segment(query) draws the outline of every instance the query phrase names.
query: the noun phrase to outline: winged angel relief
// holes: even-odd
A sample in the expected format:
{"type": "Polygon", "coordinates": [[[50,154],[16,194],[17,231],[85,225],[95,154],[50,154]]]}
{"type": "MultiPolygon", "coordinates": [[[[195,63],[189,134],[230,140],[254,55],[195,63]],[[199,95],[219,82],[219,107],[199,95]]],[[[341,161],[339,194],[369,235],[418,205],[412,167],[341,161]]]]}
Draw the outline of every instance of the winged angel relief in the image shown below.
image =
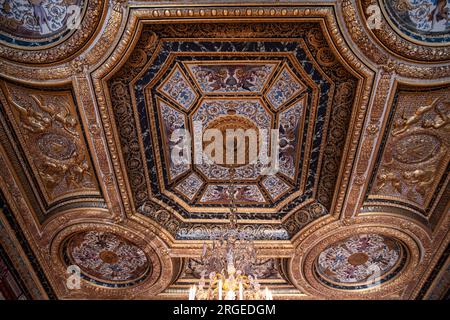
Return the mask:
{"type": "Polygon", "coordinates": [[[73,13],[68,8],[73,5],[81,8],[85,1],[81,0],[0,0],[0,21],[2,25],[11,31],[16,30],[16,34],[27,37],[46,36],[64,30],[67,26],[68,19],[71,19],[73,13]]]}
{"type": "Polygon", "coordinates": [[[422,119],[423,121],[421,126],[424,128],[431,128],[438,129],[442,127],[446,127],[450,122],[450,116],[447,114],[450,109],[450,101],[445,102],[445,98],[441,97],[435,99],[431,104],[425,105],[418,108],[411,117],[407,117],[403,111],[403,113],[400,120],[399,118],[394,125],[395,130],[391,135],[396,136],[405,132],[415,124],[419,123],[422,119]],[[437,116],[431,119],[428,118],[423,120],[423,119],[425,114],[430,111],[434,111],[437,116]]]}
{"type": "Polygon", "coordinates": [[[450,126],[450,101],[441,96],[424,105],[417,107],[409,105],[403,108],[403,112],[397,115],[394,121],[393,128],[383,159],[377,178],[377,185],[375,191],[379,194],[390,194],[391,192],[406,196],[407,199],[422,205],[425,204],[425,198],[437,176],[437,172],[444,154],[448,148],[447,144],[450,126]]]}
{"type": "Polygon", "coordinates": [[[17,102],[14,98],[8,97],[13,108],[13,112],[16,116],[26,144],[29,151],[47,190],[55,195],[71,189],[86,188],[94,187],[92,177],[82,144],[80,134],[77,129],[79,124],[77,119],[71,114],[70,107],[64,96],[46,96],[31,94],[27,99],[20,97],[17,102]]]}

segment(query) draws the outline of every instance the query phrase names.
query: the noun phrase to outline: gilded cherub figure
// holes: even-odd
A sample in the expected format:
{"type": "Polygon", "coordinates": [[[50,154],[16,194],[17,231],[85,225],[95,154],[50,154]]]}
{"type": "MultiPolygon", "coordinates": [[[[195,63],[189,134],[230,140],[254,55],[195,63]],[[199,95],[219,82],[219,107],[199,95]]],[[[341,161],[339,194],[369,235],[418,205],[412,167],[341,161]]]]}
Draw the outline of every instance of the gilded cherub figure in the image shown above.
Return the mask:
{"type": "Polygon", "coordinates": [[[41,97],[35,95],[31,95],[32,99],[35,101],[39,108],[47,113],[51,116],[52,120],[59,122],[67,132],[74,136],[79,136],[74,127],[77,125],[77,120],[70,113],[69,109],[66,105],[58,107],[50,103],[46,105],[41,97]]]}
{"type": "MultiPolygon", "coordinates": [[[[444,100],[443,96],[438,98],[434,99],[432,103],[418,108],[411,117],[406,117],[404,113],[401,118],[396,121],[394,125],[395,130],[393,131],[392,136],[396,136],[407,131],[411,126],[417,123],[421,120],[423,115],[427,112],[433,109],[441,116],[442,112],[435,108],[444,100]]],[[[445,113],[446,120],[443,121],[448,121],[447,117],[445,113]]],[[[424,125],[430,122],[425,121],[424,125]]]]}
{"type": "Polygon", "coordinates": [[[73,185],[76,187],[82,187],[86,176],[91,177],[91,173],[89,171],[89,167],[88,163],[84,158],[83,160],[76,163],[74,163],[70,166],[68,174],[66,176],[66,181],[68,185],[73,185]]]}
{"type": "Polygon", "coordinates": [[[390,183],[398,193],[402,193],[402,189],[400,180],[394,173],[390,172],[386,173],[382,173],[378,175],[378,180],[377,191],[378,191],[385,187],[387,183],[390,183]]]}
{"type": "Polygon", "coordinates": [[[411,184],[416,186],[416,188],[417,192],[424,196],[426,192],[429,185],[433,183],[434,179],[435,170],[427,170],[417,169],[413,171],[408,171],[403,173],[403,177],[411,184]]]}
{"type": "Polygon", "coordinates": [[[52,189],[58,185],[66,173],[69,168],[67,164],[59,163],[52,161],[47,160],[39,167],[39,172],[47,188],[52,189]]]}

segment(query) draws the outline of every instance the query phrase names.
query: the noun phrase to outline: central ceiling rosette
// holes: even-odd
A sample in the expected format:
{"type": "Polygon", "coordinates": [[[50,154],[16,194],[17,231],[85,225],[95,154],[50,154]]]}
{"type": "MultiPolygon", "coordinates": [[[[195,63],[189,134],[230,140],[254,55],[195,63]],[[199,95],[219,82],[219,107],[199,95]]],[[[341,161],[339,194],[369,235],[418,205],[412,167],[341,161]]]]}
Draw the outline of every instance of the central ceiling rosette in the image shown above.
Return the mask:
{"type": "MultiPolygon", "coordinates": [[[[137,211],[166,224],[180,238],[192,238],[181,234],[192,228],[213,228],[214,223],[190,225],[188,221],[204,221],[225,219],[228,213],[230,176],[235,184],[238,219],[270,224],[271,232],[261,231],[261,237],[287,239],[295,230],[274,224],[288,217],[284,224],[304,225],[325,213],[331,204],[357,80],[341,66],[324,39],[319,26],[311,24],[309,28],[296,29],[291,36],[281,40],[277,37],[267,38],[267,32],[261,26],[261,37],[245,38],[246,31],[239,35],[242,39],[218,37],[205,31],[203,39],[196,38],[197,27],[192,25],[159,29],[152,26],[144,30],[140,40],[124,67],[110,80],[111,96],[129,177],[137,211]],[[277,130],[279,135],[279,167],[275,174],[267,174],[269,165],[251,152],[251,139],[245,139],[244,145],[228,145],[225,133],[230,130],[255,131],[259,143],[267,139],[269,154],[273,140],[270,130],[277,130]],[[211,128],[223,134],[224,161],[194,161],[200,124],[200,147],[205,151],[211,141],[203,136],[211,128]],[[179,150],[179,140],[172,135],[180,130],[188,131],[191,138],[188,149],[190,161],[174,161],[172,155],[179,150]],[[224,150],[228,148],[245,151],[244,162],[227,162],[224,150]]],[[[257,155],[262,148],[257,144],[257,155]]]]}

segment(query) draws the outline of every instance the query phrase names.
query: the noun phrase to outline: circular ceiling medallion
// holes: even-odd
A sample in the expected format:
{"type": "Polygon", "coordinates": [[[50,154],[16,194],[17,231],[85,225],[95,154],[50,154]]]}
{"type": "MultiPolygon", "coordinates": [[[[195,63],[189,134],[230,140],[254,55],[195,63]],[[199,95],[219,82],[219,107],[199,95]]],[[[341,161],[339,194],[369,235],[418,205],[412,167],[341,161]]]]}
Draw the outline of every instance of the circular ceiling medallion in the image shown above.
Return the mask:
{"type": "Polygon", "coordinates": [[[361,234],[352,236],[331,245],[321,252],[315,264],[316,273],[320,281],[334,288],[351,290],[368,288],[386,281],[393,278],[403,267],[406,261],[406,257],[402,244],[398,241],[388,237],[376,234],[361,234]]]}
{"type": "Polygon", "coordinates": [[[85,231],[74,235],[66,241],[63,251],[64,258],[67,264],[72,265],[77,265],[81,270],[83,278],[94,283],[107,286],[118,287],[124,287],[133,285],[144,280],[151,271],[150,263],[144,251],[123,237],[108,232],[90,231],[85,231]]]}
{"type": "Polygon", "coordinates": [[[421,41],[431,44],[442,44],[446,42],[450,42],[450,22],[448,18],[450,13],[450,2],[443,0],[393,0],[387,1],[383,0],[383,6],[386,12],[388,18],[392,25],[404,35],[414,40],[421,41]]]}
{"type": "Polygon", "coordinates": [[[78,28],[79,22],[85,13],[88,1],[84,0],[61,1],[57,0],[30,1],[26,0],[16,0],[14,1],[5,1],[0,8],[0,39],[15,45],[33,47],[47,45],[64,38],[78,28]]]}
{"type": "Polygon", "coordinates": [[[98,28],[107,9],[105,0],[71,0],[67,1],[55,0],[6,0],[0,3],[0,42],[3,46],[0,52],[0,56],[12,61],[28,63],[42,63],[47,64],[65,59],[88,45],[98,28]]]}

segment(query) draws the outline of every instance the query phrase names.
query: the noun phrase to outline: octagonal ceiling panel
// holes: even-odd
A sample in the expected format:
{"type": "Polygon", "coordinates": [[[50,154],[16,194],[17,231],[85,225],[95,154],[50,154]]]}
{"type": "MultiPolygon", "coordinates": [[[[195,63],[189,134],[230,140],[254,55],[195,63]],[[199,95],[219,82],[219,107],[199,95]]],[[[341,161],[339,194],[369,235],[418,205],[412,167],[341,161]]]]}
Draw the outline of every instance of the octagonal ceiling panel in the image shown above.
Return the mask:
{"type": "MultiPolygon", "coordinates": [[[[235,181],[236,202],[238,219],[245,221],[258,221],[259,226],[247,225],[250,229],[258,227],[261,238],[285,239],[296,233],[301,227],[327,212],[332,200],[350,116],[357,80],[341,66],[328,47],[318,24],[303,24],[301,28],[283,29],[285,38],[263,23],[252,39],[247,37],[249,25],[239,26],[226,36],[213,24],[197,25],[146,26],[132,56],[148,56],[150,62],[145,64],[133,62],[125,65],[109,82],[116,120],[121,139],[136,210],[163,223],[180,239],[204,237],[198,229],[211,230],[217,222],[207,223],[227,218],[229,202],[230,177],[235,181]],[[279,170],[273,175],[266,175],[268,165],[259,159],[251,159],[248,143],[243,146],[245,157],[243,162],[227,164],[216,160],[214,164],[204,155],[201,163],[176,163],[170,158],[181,139],[170,140],[172,133],[178,129],[187,129],[193,138],[200,122],[202,134],[208,129],[217,129],[224,134],[229,129],[256,130],[259,140],[272,141],[270,133],[264,136],[260,130],[279,129],[279,170]],[[307,214],[308,219],[296,219],[298,211],[312,204],[321,209],[318,214],[307,214]],[[266,222],[270,231],[261,228],[266,222]],[[196,228],[195,234],[189,232],[190,228],[196,228]],[[281,218],[289,218],[284,222],[281,226],[281,218]],[[319,59],[314,58],[320,49],[319,59]]],[[[191,140],[190,160],[195,160],[195,139],[191,140]]],[[[199,145],[206,150],[210,141],[202,141],[199,145]]]]}
{"type": "MultiPolygon", "coordinates": [[[[299,168],[303,136],[312,136],[313,132],[300,132],[304,127],[304,111],[312,100],[307,98],[318,91],[314,83],[304,92],[307,88],[299,78],[306,76],[298,67],[295,75],[295,58],[288,54],[281,55],[278,59],[267,60],[264,64],[258,61],[254,62],[243,55],[230,55],[226,52],[219,60],[213,52],[200,55],[193,53],[188,57],[179,53],[169,55],[169,67],[154,75],[156,83],[146,86],[142,80],[138,81],[137,88],[145,87],[144,96],[150,99],[141,101],[153,110],[149,113],[153,131],[162,130],[163,141],[155,141],[160,159],[155,167],[160,170],[161,194],[168,198],[175,198],[178,205],[174,209],[178,211],[182,208],[189,212],[192,207],[215,207],[226,214],[227,209],[221,207],[230,203],[227,194],[231,176],[238,182],[236,204],[243,208],[261,207],[260,212],[276,213],[276,203],[287,196],[287,191],[293,189],[300,190],[300,185],[306,177],[305,173],[299,168]],[[225,153],[223,159],[204,159],[203,163],[191,164],[175,164],[171,157],[174,146],[179,140],[171,141],[170,135],[177,129],[188,129],[194,138],[194,126],[196,122],[201,124],[203,132],[208,129],[217,129],[225,136],[227,129],[260,130],[280,129],[281,140],[280,147],[280,178],[266,179],[263,188],[261,184],[268,166],[257,159],[250,159],[248,143],[244,148],[246,155],[244,163],[226,163],[225,153]],[[195,191],[178,185],[192,181],[184,179],[188,172],[195,172],[195,184],[202,187],[195,191]],[[207,63],[185,62],[188,58],[198,60],[207,59],[207,63]],[[199,94],[199,98],[193,107],[189,107],[199,94]],[[180,90],[173,89],[176,83],[180,90]],[[160,117],[152,117],[156,113],[160,117]],[[165,96],[171,97],[166,101],[165,96]]],[[[258,136],[270,143],[270,136],[258,136]]],[[[304,148],[309,147],[310,140],[305,139],[304,148]]],[[[194,147],[189,158],[194,159],[194,147]]],[[[298,191],[298,196],[309,197],[298,191]]],[[[321,91],[325,97],[329,92],[321,91]]],[[[205,140],[202,147],[207,148],[205,140]]],[[[317,128],[308,128],[312,131],[317,128]]]]}

